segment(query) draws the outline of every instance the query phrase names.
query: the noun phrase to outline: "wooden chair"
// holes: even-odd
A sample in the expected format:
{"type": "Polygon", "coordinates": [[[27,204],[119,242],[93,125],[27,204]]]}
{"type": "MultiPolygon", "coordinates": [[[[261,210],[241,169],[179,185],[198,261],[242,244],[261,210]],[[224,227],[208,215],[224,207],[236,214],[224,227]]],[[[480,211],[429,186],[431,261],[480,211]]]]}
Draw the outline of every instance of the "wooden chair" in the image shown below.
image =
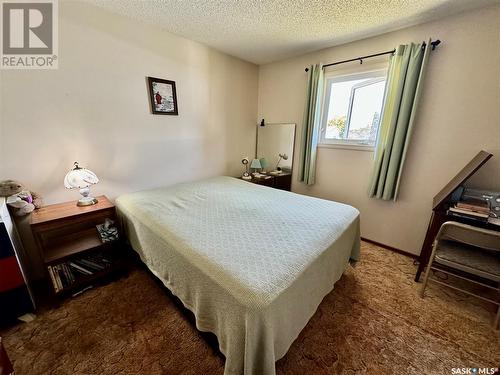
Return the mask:
{"type": "Polygon", "coordinates": [[[436,270],[479,285],[499,293],[500,273],[500,232],[494,231],[452,221],[448,221],[441,226],[433,245],[433,249],[427,267],[421,293],[423,299],[428,280],[476,297],[492,303],[498,306],[493,328],[497,330],[500,317],[500,302],[444,282],[431,277],[431,270],[436,270]],[[496,286],[488,285],[477,278],[492,281],[496,286]],[[442,268],[436,268],[434,264],[445,266],[446,270],[442,268]]]}

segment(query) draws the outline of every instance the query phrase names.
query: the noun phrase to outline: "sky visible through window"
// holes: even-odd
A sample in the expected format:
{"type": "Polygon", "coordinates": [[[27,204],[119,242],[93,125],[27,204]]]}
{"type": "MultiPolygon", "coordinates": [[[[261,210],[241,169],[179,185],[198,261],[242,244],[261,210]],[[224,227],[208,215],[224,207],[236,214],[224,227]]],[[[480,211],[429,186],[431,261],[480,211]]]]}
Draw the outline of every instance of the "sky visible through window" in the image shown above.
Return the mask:
{"type": "Polygon", "coordinates": [[[373,143],[376,139],[382,104],[385,84],[385,80],[365,85],[362,84],[373,80],[373,77],[340,82],[335,82],[331,83],[331,89],[325,138],[332,139],[343,139],[369,141],[373,143]],[[348,117],[349,106],[352,89],[357,86],[354,92],[353,105],[349,124],[345,123],[348,117]]]}

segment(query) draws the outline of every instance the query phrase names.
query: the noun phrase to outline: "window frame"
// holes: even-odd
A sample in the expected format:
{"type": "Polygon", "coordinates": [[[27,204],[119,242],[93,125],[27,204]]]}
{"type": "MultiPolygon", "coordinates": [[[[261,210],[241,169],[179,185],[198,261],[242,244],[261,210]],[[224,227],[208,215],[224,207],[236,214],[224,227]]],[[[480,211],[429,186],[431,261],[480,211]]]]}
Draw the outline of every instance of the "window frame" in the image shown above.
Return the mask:
{"type": "MultiPolygon", "coordinates": [[[[331,83],[345,82],[356,79],[362,79],[371,78],[370,83],[371,84],[387,79],[387,67],[378,67],[361,71],[358,69],[353,72],[335,72],[325,73],[325,82],[323,90],[323,98],[321,112],[320,134],[318,146],[321,147],[347,149],[366,151],[374,151],[378,138],[380,127],[377,132],[377,137],[374,145],[357,140],[343,140],[326,138],[326,133],[328,118],[329,104],[331,96],[331,83]]],[[[354,99],[355,90],[358,88],[367,86],[367,82],[356,85],[355,89],[351,92],[346,120],[349,127],[350,116],[351,116],[354,99]]],[[[385,98],[385,90],[383,95],[385,98]]]]}

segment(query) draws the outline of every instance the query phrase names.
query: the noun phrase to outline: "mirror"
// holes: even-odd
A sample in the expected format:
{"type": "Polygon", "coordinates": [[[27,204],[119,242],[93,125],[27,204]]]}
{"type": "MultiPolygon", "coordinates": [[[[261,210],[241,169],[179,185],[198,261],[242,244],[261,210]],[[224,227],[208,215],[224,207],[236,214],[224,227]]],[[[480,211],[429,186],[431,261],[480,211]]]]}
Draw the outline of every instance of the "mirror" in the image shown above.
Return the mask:
{"type": "Polygon", "coordinates": [[[264,158],[268,164],[263,168],[267,171],[274,171],[280,168],[285,172],[291,172],[292,170],[294,148],[295,132],[295,124],[291,123],[283,124],[270,124],[266,123],[265,126],[258,126],[257,135],[257,158],[260,159],[264,158]]]}

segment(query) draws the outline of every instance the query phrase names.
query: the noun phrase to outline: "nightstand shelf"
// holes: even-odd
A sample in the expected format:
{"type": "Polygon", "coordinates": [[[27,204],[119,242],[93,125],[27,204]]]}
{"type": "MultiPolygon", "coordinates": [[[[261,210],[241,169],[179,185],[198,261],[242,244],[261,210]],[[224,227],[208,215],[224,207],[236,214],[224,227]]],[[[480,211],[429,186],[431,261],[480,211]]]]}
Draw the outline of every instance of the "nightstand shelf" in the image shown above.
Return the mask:
{"type": "Polygon", "coordinates": [[[120,254],[121,241],[119,239],[104,242],[96,226],[108,220],[116,221],[115,206],[104,196],[100,196],[96,205],[82,207],[76,206],[76,201],[47,206],[35,211],[31,217],[31,227],[45,266],[49,288],[55,296],[65,295],[85,288],[124,268],[124,263],[121,259],[120,254]]]}
{"type": "MultiPolygon", "coordinates": [[[[61,290],[54,291],[55,295],[60,296],[71,294],[94,284],[94,282],[98,282],[123,270],[125,266],[124,261],[117,256],[119,254],[111,254],[107,251],[106,255],[110,261],[110,265],[104,269],[99,271],[94,271],[94,273],[90,275],[85,275],[74,272],[75,280],[66,284],[61,290]]],[[[64,263],[68,264],[86,257],[80,253],[79,256],[68,258],[62,262],[54,263],[53,266],[64,263]]],[[[85,253],[90,254],[90,251],[85,253]]]]}
{"type": "Polygon", "coordinates": [[[45,263],[51,263],[84,251],[100,247],[104,245],[100,238],[96,228],[91,228],[76,234],[68,234],[59,238],[56,244],[55,243],[44,252],[44,259],[45,263]]]}

